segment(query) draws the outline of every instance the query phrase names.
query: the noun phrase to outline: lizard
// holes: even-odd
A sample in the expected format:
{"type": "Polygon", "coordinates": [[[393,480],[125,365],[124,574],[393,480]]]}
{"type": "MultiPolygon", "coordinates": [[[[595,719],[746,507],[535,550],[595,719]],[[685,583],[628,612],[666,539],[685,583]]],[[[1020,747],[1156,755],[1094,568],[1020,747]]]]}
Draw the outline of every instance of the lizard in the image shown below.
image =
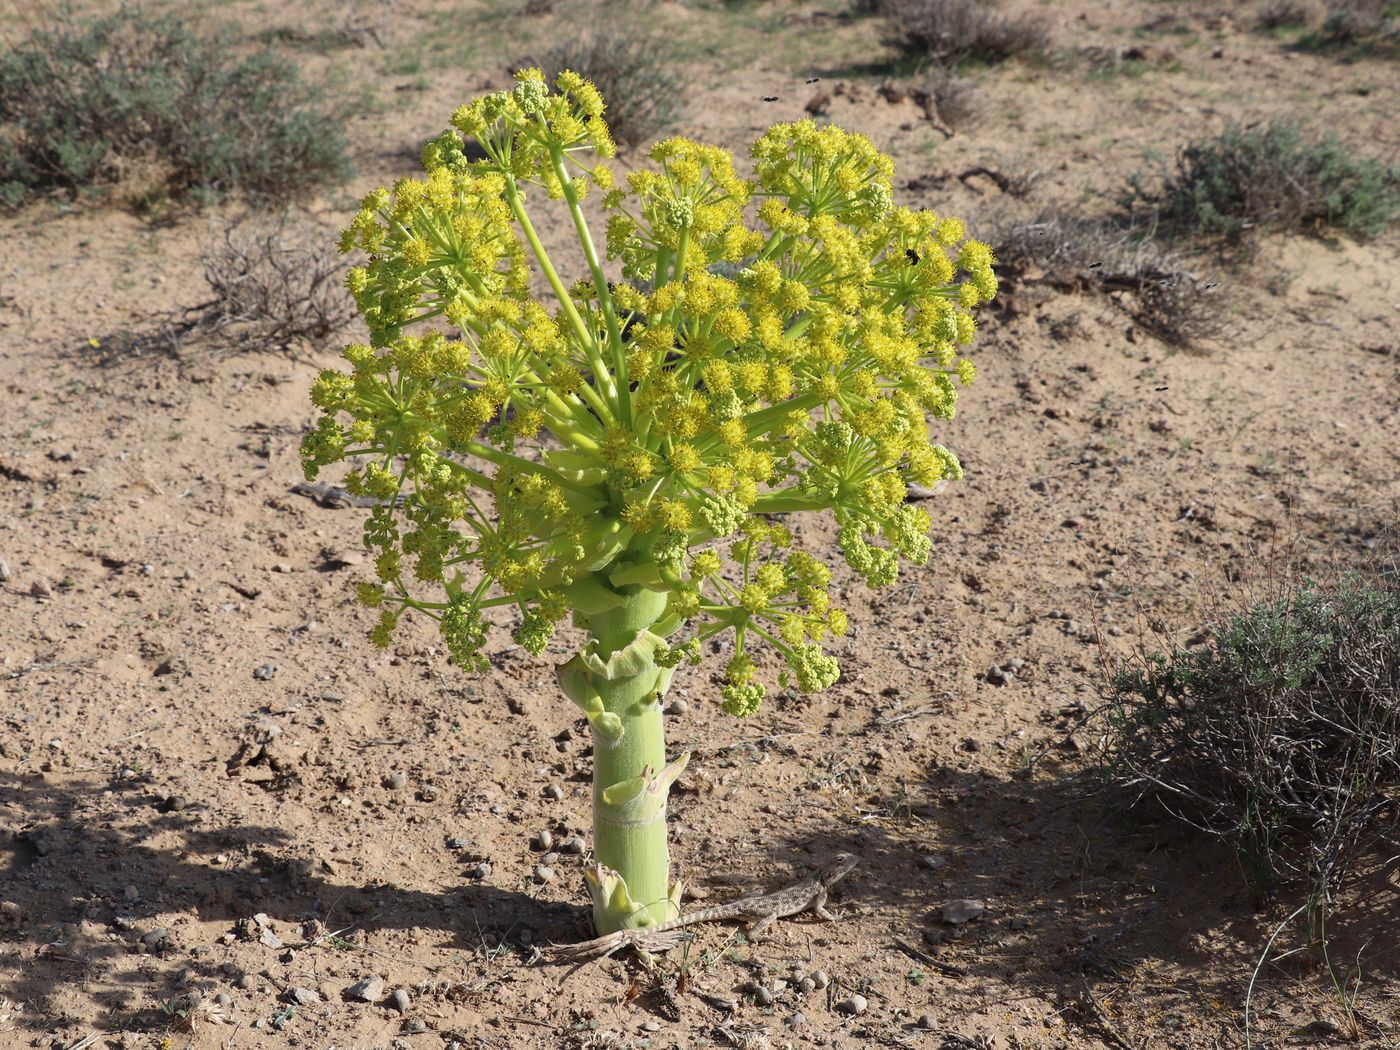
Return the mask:
{"type": "Polygon", "coordinates": [[[778,919],[793,916],[809,910],[827,922],[837,918],[825,907],[829,889],[857,865],[860,858],[848,853],[838,853],[824,866],[807,877],[770,893],[743,897],[727,903],[700,908],[652,926],[621,930],[577,944],[560,946],[552,952],[554,960],[560,962],[578,961],[609,956],[628,945],[647,952],[667,950],[681,941],[684,928],[702,923],[741,920],[748,921],[750,936],[760,933],[778,919]]]}

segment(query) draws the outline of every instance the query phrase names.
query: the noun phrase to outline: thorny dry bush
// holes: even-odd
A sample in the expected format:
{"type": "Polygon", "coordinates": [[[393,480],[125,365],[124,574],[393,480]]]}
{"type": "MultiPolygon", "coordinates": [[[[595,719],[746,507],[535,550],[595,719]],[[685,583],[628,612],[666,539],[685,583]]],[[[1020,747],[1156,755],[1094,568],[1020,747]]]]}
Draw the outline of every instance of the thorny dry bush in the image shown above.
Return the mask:
{"type": "Polygon", "coordinates": [[[1047,49],[1050,41],[1047,25],[1036,18],[996,12],[987,0],[884,0],[878,6],[889,22],[885,44],[909,57],[930,59],[949,66],[967,58],[995,62],[1047,49]]]}
{"type": "Polygon", "coordinates": [[[1053,210],[1043,212],[1031,221],[1002,225],[991,238],[1001,274],[1012,285],[1041,285],[1063,292],[1093,291],[1108,295],[1146,330],[1171,345],[1188,348],[1220,334],[1223,328],[1223,297],[1217,284],[1188,269],[1184,258],[1163,246],[1149,230],[1053,210]]]}
{"type": "Polygon", "coordinates": [[[1282,884],[1301,878],[1324,898],[1344,881],[1359,855],[1371,846],[1400,847],[1397,798],[1400,794],[1400,584],[1375,567],[1368,572],[1290,587],[1274,580],[1265,599],[1217,618],[1205,647],[1149,655],[1117,675],[1109,693],[1102,755],[1108,779],[1179,819],[1233,843],[1260,899],[1282,884]]]}
{"type": "Polygon", "coordinates": [[[103,341],[103,362],[108,363],[159,353],[176,353],[192,341],[206,341],[219,355],[255,349],[284,349],[302,341],[319,347],[349,324],[356,311],[343,286],[345,264],[325,230],[313,222],[283,212],[275,214],[252,213],[213,224],[200,250],[204,276],[213,296],[198,305],[150,318],[152,325],[140,333],[121,333],[103,341]]]}

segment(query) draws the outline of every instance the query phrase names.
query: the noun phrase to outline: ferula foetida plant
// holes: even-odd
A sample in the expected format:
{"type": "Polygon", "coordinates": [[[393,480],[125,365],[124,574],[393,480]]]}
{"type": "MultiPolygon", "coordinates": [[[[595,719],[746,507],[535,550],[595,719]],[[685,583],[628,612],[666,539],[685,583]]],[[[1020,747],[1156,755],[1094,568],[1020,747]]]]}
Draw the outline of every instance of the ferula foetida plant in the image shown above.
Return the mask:
{"type": "Polygon", "coordinates": [[[962,476],[955,456],[930,440],[929,419],[951,420],[959,387],[972,381],[973,309],[996,294],[991,252],[956,219],[893,206],[891,161],[861,135],[807,121],[773,126],[752,144],[752,178],[740,177],[729,151],[678,137],[654,145],[648,169],[617,175],[600,93],[569,71],[551,85],[533,68],[516,74],[514,87],[465,104],[421,154],[425,174],[368,195],[340,245],[368,256],[347,278],[372,339],[344,350],[350,370],[322,372],[311,394],[323,414],[302,445],[306,473],[349,459],[348,488],[377,500],[363,531],[379,580],[360,587],[362,601],[381,610],[373,641],[386,646],[406,611],[435,619],[455,664],[483,670],[487,610],[515,606],[518,644],[540,653],[566,616],[586,632],[586,644],[557,671],[561,689],[586,714],[594,740],[594,921],[600,934],[675,918],[680,891],[669,883],[665,801],[688,756],[665,760],[661,700],[678,664],[700,661],[703,643],[732,631],[721,704],[733,716],[752,715],[764,695],[751,652],[769,645],[783,660],[782,683],[808,692],[832,685],[840,671],[822,643],[846,631],[846,615],[831,599],[829,566],[795,545],[785,517],[803,511],[833,511],[845,563],[872,588],[893,583],[901,557],[920,565],[931,555],[930,515],[907,501],[908,487],[962,476]],[[560,270],[539,237],[526,204],[556,207],[577,236],[576,270],[560,270]],[[597,242],[581,201],[600,194],[607,234],[597,242]]]}

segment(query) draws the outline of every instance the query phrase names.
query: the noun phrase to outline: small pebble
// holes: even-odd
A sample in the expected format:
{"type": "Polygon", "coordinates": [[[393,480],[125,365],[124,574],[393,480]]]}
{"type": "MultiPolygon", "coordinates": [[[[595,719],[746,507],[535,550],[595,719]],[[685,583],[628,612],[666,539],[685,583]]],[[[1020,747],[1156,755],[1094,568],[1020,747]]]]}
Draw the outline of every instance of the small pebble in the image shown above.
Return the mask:
{"type": "Polygon", "coordinates": [[[313,1005],[321,1001],[321,995],[316,991],[311,989],[300,987],[294,987],[289,990],[288,994],[291,1001],[298,1005],[305,1006],[313,1005]]]}
{"type": "MultiPolygon", "coordinates": [[[[405,1020],[403,1027],[404,1034],[421,1034],[426,1032],[427,1028],[426,1024],[423,1020],[416,1018],[405,1020]]],[[[459,1047],[460,1049],[461,1044],[455,1042],[448,1045],[451,1047],[459,1047]]]]}
{"type": "Polygon", "coordinates": [[[254,680],[265,681],[272,679],[276,672],[276,665],[269,663],[256,667],[253,672],[254,680]]]}
{"type": "Polygon", "coordinates": [[[350,986],[345,993],[349,998],[366,1002],[376,1002],[382,999],[386,983],[382,977],[374,976],[360,981],[350,986]]]}
{"type": "Polygon", "coordinates": [[[765,987],[759,987],[754,994],[756,1002],[762,1006],[768,1006],[772,1004],[774,1000],[774,995],[773,991],[765,987]]]}
{"type": "Polygon", "coordinates": [[[168,929],[163,927],[157,927],[144,935],[141,939],[142,943],[150,945],[161,945],[168,941],[169,937],[168,929]]]}
{"type": "Polygon", "coordinates": [[[232,1006],[232,998],[225,992],[220,991],[215,997],[216,1004],[222,1009],[226,1010],[232,1006]]]}
{"type": "Polygon", "coordinates": [[[278,935],[269,927],[262,927],[260,934],[259,939],[262,944],[275,950],[283,948],[284,944],[278,935]]]}
{"type": "Polygon", "coordinates": [[[52,590],[51,586],[46,578],[40,576],[33,580],[30,587],[30,595],[36,598],[49,598],[52,594],[52,590]]]}
{"type": "Polygon", "coordinates": [[[12,574],[8,565],[4,559],[0,557],[0,583],[6,582],[10,579],[12,574]]]}
{"type": "Polygon", "coordinates": [[[553,846],[554,840],[552,833],[547,829],[542,829],[531,840],[531,846],[538,851],[543,852],[550,850],[553,846]]]}
{"type": "Polygon", "coordinates": [[[817,990],[825,989],[830,983],[830,979],[828,975],[824,970],[819,969],[814,971],[808,976],[813,983],[817,990]]]}
{"type": "Polygon", "coordinates": [[[395,771],[387,776],[384,781],[385,786],[392,790],[402,790],[407,784],[407,775],[401,771],[395,771]]]}
{"type": "Polygon", "coordinates": [[[671,701],[664,710],[666,714],[674,716],[681,716],[687,714],[689,710],[689,706],[688,701],[678,698],[671,701]]]}
{"type": "Polygon", "coordinates": [[[560,845],[560,849],[563,853],[573,855],[582,855],[586,849],[586,842],[581,836],[572,836],[563,840],[560,845]]]}
{"type": "Polygon", "coordinates": [[[958,899],[943,906],[941,914],[944,922],[955,925],[960,925],[980,917],[986,911],[986,905],[984,901],[973,899],[958,899]]]}
{"type": "Polygon", "coordinates": [[[438,792],[436,788],[431,785],[425,785],[418,791],[417,796],[420,801],[427,802],[434,802],[438,797],[438,792]]]}
{"type": "Polygon", "coordinates": [[[411,1005],[411,997],[407,989],[400,987],[393,992],[391,998],[391,1004],[401,1014],[407,1013],[411,1005]]]}
{"type": "Polygon", "coordinates": [[[280,574],[289,574],[295,571],[291,563],[283,562],[278,562],[273,567],[273,571],[280,574]]]}
{"type": "Polygon", "coordinates": [[[809,994],[816,989],[815,981],[810,977],[803,977],[797,982],[796,986],[802,994],[809,994]]]}
{"type": "Polygon", "coordinates": [[[560,854],[556,851],[552,851],[543,855],[540,859],[540,863],[546,865],[553,865],[558,863],[560,859],[560,854]]]}
{"type": "Polygon", "coordinates": [[[467,873],[467,877],[474,880],[481,880],[489,877],[492,871],[492,865],[487,861],[483,861],[471,869],[467,873]]]}
{"type": "Polygon", "coordinates": [[[564,799],[564,792],[562,788],[557,785],[551,784],[544,789],[543,793],[545,798],[554,801],[558,801],[564,799]]]}
{"type": "Polygon", "coordinates": [[[447,842],[448,849],[459,850],[466,849],[470,844],[470,839],[463,837],[458,836],[450,838],[447,842]]]}
{"type": "Polygon", "coordinates": [[[852,1016],[863,1014],[868,1009],[868,1000],[860,994],[853,994],[848,997],[839,1001],[835,1007],[838,1012],[852,1016]]]}
{"type": "Polygon", "coordinates": [[[946,866],[947,860],[945,856],[940,854],[926,854],[921,859],[922,866],[930,870],[939,870],[946,866]]]}
{"type": "Polygon", "coordinates": [[[925,1014],[920,1016],[917,1022],[918,1027],[923,1030],[928,1031],[935,1029],[936,1021],[929,1015],[925,1014]]]}
{"type": "Polygon", "coordinates": [[[553,877],[554,873],[554,869],[547,865],[536,865],[532,870],[532,877],[537,884],[543,884],[549,882],[553,877]]]}

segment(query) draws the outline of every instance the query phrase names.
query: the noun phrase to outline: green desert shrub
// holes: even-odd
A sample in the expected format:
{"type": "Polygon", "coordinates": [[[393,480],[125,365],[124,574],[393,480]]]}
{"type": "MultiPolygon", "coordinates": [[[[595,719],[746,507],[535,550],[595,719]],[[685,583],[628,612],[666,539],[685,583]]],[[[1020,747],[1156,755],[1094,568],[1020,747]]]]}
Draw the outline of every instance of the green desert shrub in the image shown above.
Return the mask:
{"type": "Polygon", "coordinates": [[[1252,230],[1277,229],[1313,230],[1327,227],[1359,237],[1375,236],[1389,227],[1400,214],[1400,171],[1375,160],[1355,156],[1335,138],[1308,139],[1291,123],[1277,122],[1259,125],[1230,125],[1216,137],[1196,140],[1179,151],[1174,163],[1153,175],[1140,173],[1133,178],[1128,206],[1152,210],[1166,233],[1184,237],[1237,238],[1252,230]]]}
{"type": "Polygon", "coordinates": [[[281,198],[348,175],[347,142],[338,124],[290,62],[269,49],[240,53],[229,38],[202,38],[174,16],[153,16],[125,7],[110,16],[90,20],[64,14],[0,56],[0,196],[12,206],[49,189],[77,189],[144,178],[155,195],[216,197],[234,192],[281,198]]]}
{"type": "Polygon", "coordinates": [[[1233,843],[1260,896],[1297,875],[1320,887],[1335,888],[1363,847],[1398,837],[1395,800],[1400,789],[1400,582],[1379,575],[1368,580],[1353,576],[1327,586],[1315,582],[1226,618],[1206,646],[1153,657],[1115,677],[1107,710],[1109,730],[1103,755],[1108,777],[1177,817],[1233,843]]]}

